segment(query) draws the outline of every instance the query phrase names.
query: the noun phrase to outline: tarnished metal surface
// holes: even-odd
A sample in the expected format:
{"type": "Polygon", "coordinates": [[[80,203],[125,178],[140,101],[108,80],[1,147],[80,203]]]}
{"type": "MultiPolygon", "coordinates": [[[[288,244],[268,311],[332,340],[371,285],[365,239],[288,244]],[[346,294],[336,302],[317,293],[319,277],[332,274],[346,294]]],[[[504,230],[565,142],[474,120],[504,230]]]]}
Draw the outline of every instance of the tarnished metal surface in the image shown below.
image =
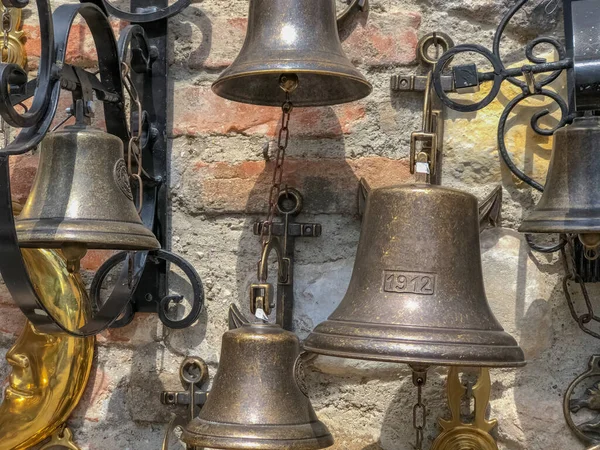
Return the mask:
{"type": "Polygon", "coordinates": [[[573,124],[560,129],[555,134],[553,151],[543,195],[535,209],[523,222],[518,231],[534,233],[561,233],[578,234],[583,244],[587,247],[588,255],[593,259],[598,256],[598,244],[600,244],[600,198],[596,190],[600,183],[600,160],[595,156],[600,146],[600,117],[582,117],[574,120],[573,124]]]}
{"type": "Polygon", "coordinates": [[[123,146],[121,140],[114,136],[96,129],[74,126],[55,133],[48,134],[42,143],[39,167],[32,190],[22,212],[17,219],[16,226],[20,247],[61,248],[65,243],[82,244],[91,249],[114,249],[131,250],[156,249],[160,246],[154,235],[142,223],[134,205],[123,155],[123,146]]]}
{"type": "MultiPolygon", "coordinates": [[[[573,380],[566,392],[563,401],[563,412],[568,425],[576,436],[582,441],[589,445],[600,443],[600,383],[597,378],[600,377],[600,355],[592,355],[589,361],[588,370],[573,380]],[[577,417],[579,412],[583,412],[582,419],[577,417]]],[[[595,445],[592,449],[597,449],[595,445]]]]}
{"type": "Polygon", "coordinates": [[[295,368],[299,353],[299,342],[296,336],[276,325],[264,324],[244,324],[240,328],[224,333],[219,368],[207,400],[199,416],[187,425],[182,438],[185,443],[193,446],[226,449],[254,449],[275,450],[286,449],[305,450],[325,448],[333,445],[333,439],[325,425],[318,420],[308,398],[297,385],[295,368]]]}
{"type": "Polygon", "coordinates": [[[372,87],[364,77],[351,63],[342,49],[337,29],[335,0],[251,0],[249,12],[246,40],[240,53],[231,66],[227,68],[213,85],[213,91],[218,95],[231,100],[247,103],[280,107],[286,100],[285,92],[280,88],[279,79],[282,74],[296,74],[300,83],[292,98],[294,106],[318,106],[338,104],[357,100],[370,94],[372,87]]]}
{"type": "Polygon", "coordinates": [[[327,355],[386,361],[427,364],[499,367],[524,365],[524,355],[514,339],[502,329],[489,307],[484,290],[480,253],[478,201],[468,193],[426,184],[414,184],[375,189],[369,193],[354,270],[346,296],[328,320],[316,327],[304,344],[305,350],[327,355]]]}

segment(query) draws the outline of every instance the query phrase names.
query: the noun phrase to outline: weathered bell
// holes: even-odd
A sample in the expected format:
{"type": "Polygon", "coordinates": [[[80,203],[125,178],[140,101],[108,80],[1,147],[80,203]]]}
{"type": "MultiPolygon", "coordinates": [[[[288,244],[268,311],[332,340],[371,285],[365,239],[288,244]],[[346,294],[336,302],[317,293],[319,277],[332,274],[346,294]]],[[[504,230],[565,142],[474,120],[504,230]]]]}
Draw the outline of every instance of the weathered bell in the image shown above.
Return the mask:
{"type": "Polygon", "coordinates": [[[299,342],[296,336],[276,325],[264,324],[246,324],[237,329],[226,332],[223,337],[220,364],[206,403],[198,416],[186,426],[182,438],[185,443],[191,446],[224,449],[254,449],[275,450],[286,449],[305,450],[325,448],[333,445],[333,439],[325,425],[318,420],[307,396],[296,381],[299,359],[299,342]]]}
{"type": "Polygon", "coordinates": [[[524,365],[524,354],[514,339],[502,329],[489,307],[484,290],[480,252],[478,208],[477,199],[468,193],[427,184],[413,184],[376,189],[369,192],[352,278],[345,297],[327,321],[317,326],[304,343],[307,351],[333,356],[418,364],[502,367],[524,365]]]}
{"type": "Polygon", "coordinates": [[[227,99],[245,103],[280,107],[286,98],[279,81],[281,74],[295,74],[298,78],[298,86],[291,98],[295,106],[318,106],[339,104],[360,99],[370,94],[372,86],[348,59],[341,46],[336,23],[336,0],[250,0],[247,35],[242,50],[231,66],[224,71],[211,88],[216,94],[227,99]]]}
{"type": "Polygon", "coordinates": [[[147,250],[159,248],[159,243],[153,233],[142,224],[134,203],[121,140],[115,136],[97,129],[81,126],[73,126],[47,135],[41,145],[39,166],[31,192],[23,209],[16,221],[16,228],[20,246],[39,248],[62,248],[79,246],[83,249],[147,250]]]}
{"type": "Polygon", "coordinates": [[[533,233],[560,233],[577,234],[586,248],[586,252],[590,259],[596,259],[600,254],[598,250],[600,243],[600,198],[597,193],[600,186],[600,159],[596,156],[600,149],[600,116],[576,118],[572,124],[558,130],[554,135],[554,146],[547,176],[545,188],[541,199],[535,209],[523,222],[518,231],[533,233]]]}

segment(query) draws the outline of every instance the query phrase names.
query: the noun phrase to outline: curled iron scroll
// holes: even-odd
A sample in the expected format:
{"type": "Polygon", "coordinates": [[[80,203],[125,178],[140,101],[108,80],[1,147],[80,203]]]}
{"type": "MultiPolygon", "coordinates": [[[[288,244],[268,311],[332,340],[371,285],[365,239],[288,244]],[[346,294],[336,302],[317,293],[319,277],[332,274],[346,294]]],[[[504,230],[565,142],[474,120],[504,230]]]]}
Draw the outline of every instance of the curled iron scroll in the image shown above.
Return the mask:
{"type": "Polygon", "coordinates": [[[563,412],[567,423],[573,432],[579,439],[588,444],[596,444],[600,443],[600,416],[597,416],[591,420],[580,424],[576,424],[573,419],[572,414],[584,409],[598,413],[598,409],[596,407],[600,393],[600,381],[598,381],[584,391],[584,397],[580,398],[572,398],[576,388],[587,380],[600,377],[600,355],[593,355],[590,359],[587,371],[578,377],[571,383],[566,392],[563,401],[563,412]]]}
{"type": "MultiPolygon", "coordinates": [[[[190,283],[193,291],[193,297],[191,301],[191,309],[187,315],[181,319],[177,320],[170,319],[168,316],[168,309],[171,302],[179,302],[183,300],[183,296],[168,295],[161,299],[158,303],[157,313],[162,323],[169,328],[178,329],[186,328],[192,325],[198,318],[202,310],[204,302],[204,292],[201,280],[194,268],[184,259],[170,252],[163,250],[159,250],[151,252],[137,252],[142,255],[144,261],[134,264],[135,269],[141,266],[142,270],[147,258],[151,258],[160,259],[174,264],[183,271],[190,283]]],[[[100,299],[102,286],[110,271],[118,265],[124,262],[128,256],[128,252],[121,252],[114,255],[105,262],[98,270],[93,280],[90,290],[90,295],[93,303],[97,304],[102,303],[100,299]]],[[[129,324],[133,318],[134,313],[130,303],[116,323],[113,323],[113,327],[120,327],[129,324]]],[[[127,272],[127,265],[122,269],[122,273],[119,279],[124,279],[123,274],[127,272]]]]}
{"type": "Polygon", "coordinates": [[[351,0],[349,4],[337,17],[337,22],[338,30],[342,29],[351,19],[359,13],[364,11],[368,9],[368,0],[351,0]]]}

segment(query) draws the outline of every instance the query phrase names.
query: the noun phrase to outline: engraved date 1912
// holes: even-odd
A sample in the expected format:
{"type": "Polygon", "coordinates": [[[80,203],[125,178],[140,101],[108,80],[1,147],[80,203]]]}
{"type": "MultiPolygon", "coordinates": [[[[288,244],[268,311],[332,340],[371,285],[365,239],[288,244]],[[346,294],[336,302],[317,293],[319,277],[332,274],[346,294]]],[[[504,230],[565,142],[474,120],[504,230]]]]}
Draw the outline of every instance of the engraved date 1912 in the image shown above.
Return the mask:
{"type": "Polygon", "coordinates": [[[385,292],[400,293],[409,293],[425,295],[433,295],[435,291],[436,275],[429,273],[403,272],[399,271],[384,270],[383,275],[383,289],[385,292]]]}

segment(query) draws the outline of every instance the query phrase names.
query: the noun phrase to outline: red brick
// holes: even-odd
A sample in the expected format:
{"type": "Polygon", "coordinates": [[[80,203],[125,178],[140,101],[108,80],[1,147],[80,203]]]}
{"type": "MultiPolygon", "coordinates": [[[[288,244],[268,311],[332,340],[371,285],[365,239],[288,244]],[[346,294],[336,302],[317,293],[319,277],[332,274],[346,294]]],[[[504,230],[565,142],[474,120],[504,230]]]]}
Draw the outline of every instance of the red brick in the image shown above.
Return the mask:
{"type": "Polygon", "coordinates": [[[14,200],[22,204],[24,204],[30,191],[37,169],[39,160],[38,156],[28,153],[23,155],[13,156],[9,160],[11,171],[11,194],[14,200]]]}
{"type": "MultiPolygon", "coordinates": [[[[415,51],[418,40],[417,33],[421,23],[421,16],[418,12],[410,11],[402,11],[380,14],[371,12],[364,24],[359,22],[345,37],[344,29],[342,33],[344,38],[343,46],[348,56],[353,62],[375,67],[388,65],[409,64],[415,60],[415,51]]],[[[200,48],[190,53],[187,63],[190,69],[222,70],[231,64],[241,49],[244,41],[247,25],[247,17],[230,18],[220,17],[211,17],[212,31],[210,44],[203,42],[200,48]],[[206,55],[206,46],[210,46],[210,54],[206,55]]]]}
{"type": "Polygon", "coordinates": [[[5,338],[15,338],[20,335],[26,323],[26,319],[20,309],[15,306],[8,305],[0,307],[0,335],[5,338]]]}
{"type": "MultiPolygon", "coordinates": [[[[175,110],[173,124],[173,136],[190,135],[240,133],[250,135],[256,134],[274,136],[278,129],[281,117],[281,109],[274,107],[264,107],[233,102],[217,97],[207,86],[186,86],[175,89],[174,100],[175,110]]],[[[361,101],[332,107],[306,108],[297,108],[293,110],[290,125],[290,133],[297,138],[308,137],[322,137],[331,138],[351,133],[356,124],[365,119],[366,111],[361,101]]]]}
{"type": "Polygon", "coordinates": [[[96,271],[107,259],[116,252],[109,250],[89,250],[85,256],[81,261],[81,269],[91,271],[96,271]]]}
{"type": "MultiPolygon", "coordinates": [[[[65,62],[83,67],[97,67],[97,56],[93,39],[90,31],[83,19],[79,19],[79,23],[74,23],[71,29],[67,46],[65,62]]],[[[40,28],[38,24],[32,24],[24,23],[23,28],[26,37],[25,48],[28,58],[28,69],[33,70],[38,69],[39,60],[41,52],[41,41],[40,28]]],[[[126,24],[117,20],[111,20],[111,24],[116,40],[120,31],[126,24]]]]}
{"type": "MultiPolygon", "coordinates": [[[[301,190],[305,197],[305,212],[318,213],[339,213],[352,214],[356,212],[356,198],[359,178],[364,177],[372,187],[390,185],[411,179],[406,161],[377,157],[366,157],[354,160],[334,159],[315,160],[287,159],[283,178],[284,182],[301,190]]],[[[271,181],[273,162],[249,161],[237,164],[218,163],[208,164],[197,164],[184,175],[184,186],[181,199],[192,209],[216,214],[231,213],[263,213],[266,208],[267,197],[271,181]]]]}
{"type": "Polygon", "coordinates": [[[105,419],[104,401],[109,398],[112,393],[111,378],[109,374],[99,366],[95,360],[92,367],[88,383],[80,402],[71,415],[71,419],[79,419],[84,418],[86,421],[95,422],[105,419]]]}
{"type": "Polygon", "coordinates": [[[151,343],[156,341],[158,317],[156,314],[144,313],[137,313],[130,324],[122,328],[117,328],[106,330],[102,334],[97,336],[97,342],[102,345],[103,344],[119,343],[129,345],[139,345],[151,343]]]}

